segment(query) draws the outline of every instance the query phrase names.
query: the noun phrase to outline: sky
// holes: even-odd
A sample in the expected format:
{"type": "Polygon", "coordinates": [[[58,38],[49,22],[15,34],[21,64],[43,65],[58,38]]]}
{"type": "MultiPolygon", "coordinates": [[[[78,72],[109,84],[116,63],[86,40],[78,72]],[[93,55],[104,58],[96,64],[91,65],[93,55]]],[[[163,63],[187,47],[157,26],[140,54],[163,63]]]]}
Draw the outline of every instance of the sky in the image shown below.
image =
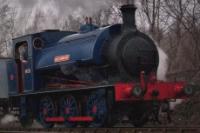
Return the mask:
{"type": "MultiPolygon", "coordinates": [[[[6,0],[9,5],[15,9],[17,19],[17,27],[22,27],[20,28],[24,29],[24,33],[27,28],[31,27],[34,21],[35,17],[38,12],[41,12],[47,19],[44,20],[44,25],[40,26],[44,29],[60,28],[57,26],[62,24],[58,24],[60,23],[64,22],[62,20],[66,19],[68,15],[72,15],[75,19],[76,18],[84,16],[91,16],[96,12],[103,8],[109,7],[112,3],[113,0],[6,0]],[[55,24],[55,18],[58,19],[57,24],[56,26],[55,24]]],[[[2,1],[4,0],[0,0],[0,2],[2,1]]]]}
{"type": "MultiPolygon", "coordinates": [[[[126,2],[133,3],[133,0],[0,0],[0,3],[7,1],[8,5],[12,7],[13,7],[16,13],[16,27],[20,27],[20,29],[16,29],[21,32],[19,33],[25,34],[27,33],[26,29],[28,29],[33,26],[33,23],[38,20],[35,20],[35,16],[40,12],[45,16],[44,23],[40,23],[39,27],[40,27],[41,30],[48,29],[62,29],[61,25],[62,25],[69,15],[72,15],[75,19],[80,18],[84,16],[91,16],[103,8],[109,8],[113,3],[113,1],[119,1],[123,4],[128,3],[126,2]]],[[[109,19],[110,24],[112,24],[116,21],[115,15],[113,19],[111,15],[110,20],[109,19]]],[[[139,7],[138,0],[136,0],[135,4],[136,3],[137,7],[139,7]]],[[[139,16],[137,22],[141,22],[139,19],[141,18],[139,16]]],[[[141,24],[147,26],[148,29],[148,24],[141,24]]],[[[138,27],[141,23],[137,23],[138,27]]],[[[120,22],[122,21],[117,21],[120,22]]]]}
{"type": "Polygon", "coordinates": [[[76,12],[79,7],[82,11],[79,13],[85,13],[90,14],[95,11],[99,10],[102,6],[104,6],[108,5],[110,0],[18,0],[12,1],[14,0],[8,0],[11,4],[20,8],[23,10],[27,11],[28,10],[34,10],[35,8],[43,10],[47,10],[53,8],[54,8],[54,12],[55,11],[61,15],[67,14],[71,14],[72,12],[76,12]]]}

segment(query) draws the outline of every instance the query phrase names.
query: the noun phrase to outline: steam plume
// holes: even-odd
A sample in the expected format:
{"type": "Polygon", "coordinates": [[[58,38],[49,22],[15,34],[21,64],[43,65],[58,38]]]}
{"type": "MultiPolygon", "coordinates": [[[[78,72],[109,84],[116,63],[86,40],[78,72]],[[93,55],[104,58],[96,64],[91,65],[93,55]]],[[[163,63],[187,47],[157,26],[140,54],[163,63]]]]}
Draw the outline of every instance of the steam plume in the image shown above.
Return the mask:
{"type": "Polygon", "coordinates": [[[168,63],[167,62],[168,58],[165,52],[159,47],[157,47],[159,54],[159,64],[157,72],[157,77],[160,81],[161,80],[165,81],[166,80],[166,76],[168,67],[168,63]]]}
{"type": "Polygon", "coordinates": [[[10,114],[6,114],[1,120],[1,124],[5,125],[16,121],[18,120],[16,116],[15,118],[15,116],[10,114]]]}

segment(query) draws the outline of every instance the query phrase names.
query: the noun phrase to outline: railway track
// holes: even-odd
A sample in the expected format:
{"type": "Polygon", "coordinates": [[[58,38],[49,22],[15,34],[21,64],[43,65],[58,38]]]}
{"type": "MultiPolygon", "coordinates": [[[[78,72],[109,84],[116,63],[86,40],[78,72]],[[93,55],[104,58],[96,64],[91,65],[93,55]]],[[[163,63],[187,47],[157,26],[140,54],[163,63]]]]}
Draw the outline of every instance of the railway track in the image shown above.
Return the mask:
{"type": "Polygon", "coordinates": [[[21,128],[0,128],[0,133],[36,133],[61,133],[59,132],[66,133],[200,133],[200,127],[168,127],[170,128],[162,127],[157,128],[155,127],[148,127],[144,128],[76,128],[72,129],[66,128],[62,128],[46,129],[38,128],[40,129],[34,128],[27,129],[21,128]]]}

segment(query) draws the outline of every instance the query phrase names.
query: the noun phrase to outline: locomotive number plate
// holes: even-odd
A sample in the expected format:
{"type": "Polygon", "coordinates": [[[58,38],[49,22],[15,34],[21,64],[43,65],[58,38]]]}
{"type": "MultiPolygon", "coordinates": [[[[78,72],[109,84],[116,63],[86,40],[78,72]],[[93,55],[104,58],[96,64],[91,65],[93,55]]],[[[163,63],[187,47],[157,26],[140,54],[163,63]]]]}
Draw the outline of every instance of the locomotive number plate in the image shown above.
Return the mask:
{"type": "Polygon", "coordinates": [[[70,55],[62,55],[58,56],[55,56],[54,61],[56,63],[67,61],[71,60],[70,59],[70,55]]]}

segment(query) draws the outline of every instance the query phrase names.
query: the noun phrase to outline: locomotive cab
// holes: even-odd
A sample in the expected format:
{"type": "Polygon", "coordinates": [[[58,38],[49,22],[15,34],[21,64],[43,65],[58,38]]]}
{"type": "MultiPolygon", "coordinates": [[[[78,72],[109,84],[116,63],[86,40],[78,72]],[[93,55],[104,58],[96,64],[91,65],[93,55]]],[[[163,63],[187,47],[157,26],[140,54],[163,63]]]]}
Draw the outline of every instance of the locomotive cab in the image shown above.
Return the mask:
{"type": "Polygon", "coordinates": [[[41,79],[39,79],[40,75],[35,71],[35,62],[36,58],[41,51],[45,48],[50,47],[56,43],[50,43],[47,41],[55,42],[64,36],[75,33],[76,32],[72,32],[64,31],[63,32],[56,30],[50,30],[39,33],[37,33],[28,35],[13,39],[13,55],[14,61],[11,66],[16,66],[14,70],[16,71],[15,78],[16,83],[15,86],[11,92],[10,90],[10,94],[15,95],[19,93],[21,94],[24,93],[29,93],[35,90],[37,90],[41,89],[41,87],[38,81],[41,79]],[[54,38],[50,37],[54,36],[54,38]]]}
{"type": "Polygon", "coordinates": [[[33,78],[34,78],[33,68],[32,64],[33,64],[32,48],[32,44],[31,40],[32,38],[29,34],[28,36],[24,36],[19,38],[17,38],[13,40],[14,48],[14,59],[16,67],[16,78],[17,82],[16,91],[18,93],[25,93],[30,92],[34,90],[33,78]]]}

